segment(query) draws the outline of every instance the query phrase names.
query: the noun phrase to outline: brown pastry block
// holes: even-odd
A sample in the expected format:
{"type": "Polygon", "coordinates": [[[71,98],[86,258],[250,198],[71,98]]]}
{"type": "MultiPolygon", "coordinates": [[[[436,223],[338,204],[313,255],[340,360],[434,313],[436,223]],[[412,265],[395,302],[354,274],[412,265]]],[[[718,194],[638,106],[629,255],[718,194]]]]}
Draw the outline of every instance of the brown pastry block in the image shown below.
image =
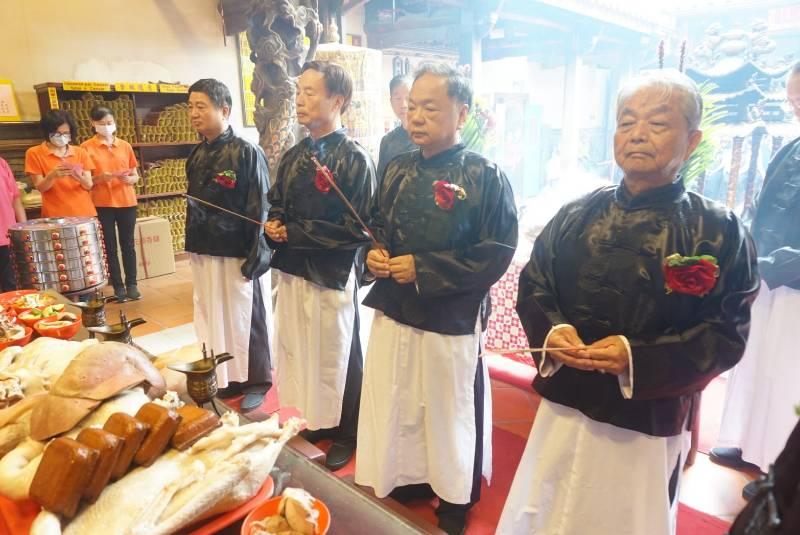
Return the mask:
{"type": "Polygon", "coordinates": [[[149,429],[148,425],[125,413],[114,413],[107,421],[103,429],[112,433],[123,440],[121,451],[112,470],[111,475],[114,480],[121,478],[126,474],[133,460],[135,455],[145,438],[149,429]]]}
{"type": "Polygon", "coordinates": [[[181,421],[181,416],[175,411],[154,403],[147,403],[140,408],[135,417],[138,420],[148,425],[150,429],[145,439],[139,448],[134,458],[134,462],[142,466],[150,466],[163,452],[167,448],[181,421]]]}
{"type": "Polygon", "coordinates": [[[68,518],[72,518],[76,513],[84,488],[88,483],[97,462],[99,454],[95,449],[68,438],[62,437],[53,440],[46,448],[31,485],[30,490],[30,497],[45,509],[53,513],[63,515],[68,518]]]}
{"type": "Polygon", "coordinates": [[[110,480],[111,474],[124,445],[124,440],[109,431],[95,428],[85,428],[78,434],[77,441],[98,451],[98,459],[88,485],[84,488],[83,497],[92,504],[97,499],[110,480]]]}
{"type": "Polygon", "coordinates": [[[185,450],[201,438],[207,435],[213,430],[221,425],[221,423],[218,416],[210,411],[193,405],[187,405],[177,409],[177,413],[183,418],[171,442],[172,446],[181,451],[185,450]]]}

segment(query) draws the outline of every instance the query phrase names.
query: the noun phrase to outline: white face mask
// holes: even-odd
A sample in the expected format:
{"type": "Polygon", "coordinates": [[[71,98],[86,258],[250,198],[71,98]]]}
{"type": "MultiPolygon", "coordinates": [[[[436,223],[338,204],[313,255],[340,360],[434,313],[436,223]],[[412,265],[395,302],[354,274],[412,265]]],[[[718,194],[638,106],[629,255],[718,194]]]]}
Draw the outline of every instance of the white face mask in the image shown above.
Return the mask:
{"type": "Polygon", "coordinates": [[[116,127],[115,123],[110,125],[94,125],[96,131],[99,135],[104,136],[110,136],[116,131],[116,127]]]}
{"type": "Polygon", "coordinates": [[[71,138],[71,134],[52,134],[49,138],[50,142],[57,147],[62,147],[66,146],[69,142],[71,138]]]}

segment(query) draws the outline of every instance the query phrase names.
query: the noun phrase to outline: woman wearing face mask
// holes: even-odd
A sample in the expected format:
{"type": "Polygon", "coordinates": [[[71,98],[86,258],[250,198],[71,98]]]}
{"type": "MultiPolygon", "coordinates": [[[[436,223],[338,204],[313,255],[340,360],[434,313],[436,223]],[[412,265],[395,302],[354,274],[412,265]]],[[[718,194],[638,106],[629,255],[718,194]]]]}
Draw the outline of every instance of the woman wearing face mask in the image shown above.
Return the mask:
{"type": "Polygon", "coordinates": [[[115,136],[116,126],[112,109],[99,105],[92,108],[90,115],[96,134],[81,145],[88,152],[94,163],[94,186],[91,193],[103,229],[111,281],[116,297],[120,300],[141,298],[137,287],[136,256],[134,245],[134,233],[137,211],[137,201],[134,185],[138,182],[137,163],[131,144],[115,136]],[[117,251],[117,231],[119,235],[119,241],[125,276],[123,283],[117,251]]]}
{"type": "Polygon", "coordinates": [[[83,148],[69,144],[73,133],[78,130],[70,113],[60,110],[51,110],[46,113],[40,122],[45,141],[41,144],[27,149],[25,159],[25,171],[31,178],[33,184],[42,194],[41,217],[54,217],[73,216],[92,217],[97,215],[90,193],[93,183],[90,171],[95,167],[92,160],[83,148]]]}

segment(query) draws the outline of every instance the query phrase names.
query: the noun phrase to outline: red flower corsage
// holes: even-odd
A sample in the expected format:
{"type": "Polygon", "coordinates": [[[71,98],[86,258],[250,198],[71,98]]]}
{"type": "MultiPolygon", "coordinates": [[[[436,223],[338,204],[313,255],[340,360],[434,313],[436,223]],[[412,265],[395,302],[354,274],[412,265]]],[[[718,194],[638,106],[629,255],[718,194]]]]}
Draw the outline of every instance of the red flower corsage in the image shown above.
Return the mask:
{"type": "Polygon", "coordinates": [[[679,254],[674,254],[667,257],[664,262],[663,269],[665,280],[665,286],[667,293],[675,292],[702,297],[709,293],[714,287],[719,276],[719,268],[717,259],[709,255],[683,257],[679,254]]]}
{"type": "Polygon", "coordinates": [[[224,171],[216,175],[213,180],[221,186],[228,189],[232,189],[235,187],[237,179],[235,172],[231,170],[227,170],[229,171],[224,171]]]}
{"type": "Polygon", "coordinates": [[[327,166],[323,166],[321,169],[317,169],[315,177],[314,184],[317,190],[324,194],[328,194],[331,190],[331,186],[330,182],[334,181],[333,175],[327,166]]]}
{"type": "Polygon", "coordinates": [[[438,180],[433,182],[434,198],[435,204],[441,209],[448,211],[453,209],[456,199],[461,200],[466,199],[466,193],[464,189],[458,185],[447,182],[447,181],[438,180]]]}

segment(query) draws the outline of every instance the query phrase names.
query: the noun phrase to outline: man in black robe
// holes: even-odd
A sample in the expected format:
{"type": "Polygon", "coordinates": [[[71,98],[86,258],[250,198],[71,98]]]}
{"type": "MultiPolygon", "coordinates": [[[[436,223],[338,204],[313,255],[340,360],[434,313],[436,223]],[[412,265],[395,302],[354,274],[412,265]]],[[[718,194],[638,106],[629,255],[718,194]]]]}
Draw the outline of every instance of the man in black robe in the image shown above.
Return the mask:
{"type": "MultiPolygon", "coordinates": [[[[800,364],[797,357],[797,348],[800,338],[793,327],[796,323],[796,313],[800,308],[800,138],[796,138],[781,149],[770,162],[758,200],[751,229],[759,257],[759,271],[764,283],[753,306],[753,323],[747,349],[741,361],[731,373],[727,383],[726,399],[719,436],[720,446],[712,449],[709,455],[712,461],[736,468],[755,465],[766,474],[797,420],[791,408],[800,398],[800,364]]],[[[790,71],[787,80],[787,98],[796,117],[800,121],[800,61],[790,71]]],[[[746,497],[751,496],[756,487],[749,483],[744,492],[746,497]]]]}
{"type": "Polygon", "coordinates": [[[517,310],[532,346],[552,349],[544,355],[533,354],[539,370],[533,387],[543,398],[498,527],[502,534],[567,533],[673,535],[680,475],[689,443],[691,406],[711,379],[734,365],[743,354],[750,318],[750,306],[759,287],[753,243],[740,221],[726,208],[685,189],[679,171],[701,140],[702,100],[693,81],[677,71],[656,71],[632,79],[618,94],[614,153],[625,174],[621,185],[603,188],[563,207],[537,237],[530,261],[520,277],[517,310]]]}
{"type": "Polygon", "coordinates": [[[506,272],[517,244],[517,217],[511,185],[498,166],[456,142],[472,102],[472,91],[468,81],[448,66],[426,65],[416,74],[409,100],[409,129],[412,139],[422,150],[400,155],[389,163],[373,210],[372,225],[381,247],[371,249],[366,263],[376,282],[363,304],[376,309],[366,358],[355,478],[357,483],[373,487],[378,497],[389,495],[401,500],[439,496],[439,526],[449,534],[463,533],[468,509],[479,499],[482,473],[489,478],[491,467],[491,406],[488,374],[480,355],[480,336],[489,313],[488,289],[506,272]]]}
{"type": "Polygon", "coordinates": [[[410,77],[403,75],[396,75],[390,82],[390,100],[393,111],[400,123],[397,127],[392,130],[383,137],[380,144],[379,157],[377,172],[378,182],[382,181],[383,175],[389,162],[398,155],[416,150],[417,146],[412,141],[408,132],[408,99],[411,83],[410,77]]]}
{"type": "Polygon", "coordinates": [[[341,113],[347,109],[352,95],[352,79],[340,65],[312,61],[304,66],[297,87],[297,120],[308,129],[310,136],[289,150],[281,159],[275,183],[269,192],[271,207],[265,230],[275,250],[272,265],[278,272],[275,336],[279,401],[281,405],[297,407],[308,424],[303,436],[313,442],[328,438],[334,439],[325,464],[334,471],[349,462],[355,449],[363,366],[357,300],[358,281],[363,270],[363,250],[368,242],[368,236],[322,174],[327,172],[363,220],[367,220],[376,183],[374,165],[365,149],[347,136],[341,122],[341,113]],[[321,171],[315,166],[314,158],[327,170],[321,171]]]}
{"type": "MultiPolygon", "coordinates": [[[[190,255],[194,289],[194,324],[199,341],[217,353],[228,352],[235,357],[217,370],[221,398],[245,394],[240,407],[245,411],[259,407],[272,383],[268,334],[268,317],[271,312],[269,270],[270,250],[260,226],[190,198],[187,202],[185,249],[190,255]]],[[[257,221],[265,221],[269,207],[265,198],[269,187],[269,174],[265,156],[261,148],[236,135],[228,124],[231,106],[230,92],[224,84],[215,79],[201,79],[189,88],[189,115],[193,126],[204,139],[192,151],[186,163],[188,195],[257,221]]]]}

